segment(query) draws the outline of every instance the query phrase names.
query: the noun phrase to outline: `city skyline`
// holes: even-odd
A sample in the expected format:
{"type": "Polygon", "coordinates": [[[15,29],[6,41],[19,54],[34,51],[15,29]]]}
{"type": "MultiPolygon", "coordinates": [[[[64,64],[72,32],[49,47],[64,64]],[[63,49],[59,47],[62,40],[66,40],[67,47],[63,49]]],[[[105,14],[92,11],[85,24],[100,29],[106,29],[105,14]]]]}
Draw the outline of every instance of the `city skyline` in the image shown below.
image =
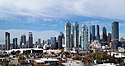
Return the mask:
{"type": "MultiPolygon", "coordinates": [[[[0,0],[0,22],[0,44],[4,44],[4,34],[5,32],[9,32],[11,35],[11,39],[14,38],[20,38],[21,35],[26,34],[27,37],[28,35],[29,34],[27,33],[32,32],[34,37],[34,41],[35,41],[39,38],[41,38],[41,40],[45,40],[51,37],[56,37],[59,35],[60,31],[64,33],[65,23],[68,21],[70,21],[73,26],[73,23],[77,21],[79,24],[79,31],[81,34],[82,24],[86,24],[87,25],[89,30],[88,31],[90,30],[90,24],[99,25],[100,27],[100,35],[102,35],[102,27],[105,26],[107,30],[107,32],[111,32],[112,28],[111,23],[115,21],[117,21],[119,22],[119,26],[120,32],[119,31],[120,36],[125,38],[125,33],[124,29],[125,27],[125,23],[124,14],[125,16],[124,10],[125,12],[124,8],[122,8],[125,2],[122,0],[118,1],[114,1],[110,0],[110,2],[107,0],[108,1],[102,0],[103,1],[98,1],[98,4],[96,4],[97,2],[97,0],[93,1],[87,0],[80,0],[66,1],[68,0],[61,1],[51,0],[53,1],[45,0],[47,1],[42,0],[36,1],[38,0],[32,0],[29,2],[30,1],[21,0],[17,1],[13,0],[6,1],[4,0],[0,0]],[[6,4],[8,5],[3,5],[6,4]],[[44,5],[41,5],[42,4],[44,5]],[[117,8],[119,9],[116,9],[117,8]]],[[[11,42],[12,44],[12,39],[11,42]]]]}

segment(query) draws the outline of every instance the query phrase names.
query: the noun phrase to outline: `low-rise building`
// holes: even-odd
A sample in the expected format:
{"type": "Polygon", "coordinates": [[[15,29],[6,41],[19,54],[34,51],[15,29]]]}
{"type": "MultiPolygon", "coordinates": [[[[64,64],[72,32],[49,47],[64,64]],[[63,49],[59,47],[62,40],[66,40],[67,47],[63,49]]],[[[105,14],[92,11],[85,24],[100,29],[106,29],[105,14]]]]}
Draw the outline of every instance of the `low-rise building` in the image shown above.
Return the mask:
{"type": "Polygon", "coordinates": [[[59,60],[55,58],[40,58],[42,59],[37,59],[33,60],[33,64],[37,66],[59,66],[59,60]]]}

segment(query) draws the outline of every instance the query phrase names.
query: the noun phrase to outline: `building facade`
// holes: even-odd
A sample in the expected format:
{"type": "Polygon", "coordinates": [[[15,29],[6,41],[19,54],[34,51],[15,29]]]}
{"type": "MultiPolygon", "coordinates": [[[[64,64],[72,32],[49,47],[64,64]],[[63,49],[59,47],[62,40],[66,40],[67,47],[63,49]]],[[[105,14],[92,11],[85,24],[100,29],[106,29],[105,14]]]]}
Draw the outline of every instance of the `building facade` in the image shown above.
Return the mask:
{"type": "Polygon", "coordinates": [[[90,28],[90,44],[94,41],[96,37],[95,36],[95,25],[91,25],[90,28]]]}
{"type": "Polygon", "coordinates": [[[5,32],[5,50],[10,50],[10,33],[9,32],[5,32]]]}
{"type": "Polygon", "coordinates": [[[20,44],[20,48],[24,48],[24,47],[26,44],[26,35],[22,35],[21,37],[20,44]]]}
{"type": "Polygon", "coordinates": [[[112,48],[115,49],[117,48],[119,40],[119,22],[113,22],[112,25],[112,48]]]}
{"type": "Polygon", "coordinates": [[[66,23],[65,24],[65,50],[71,50],[72,48],[71,43],[70,45],[71,35],[71,25],[69,21],[66,23]]]}
{"type": "Polygon", "coordinates": [[[107,31],[105,27],[105,25],[102,30],[102,35],[103,33],[102,38],[102,45],[106,45],[107,43],[107,31]]]}
{"type": "Polygon", "coordinates": [[[100,34],[99,29],[99,25],[96,25],[97,30],[97,34],[96,38],[100,43],[100,34]]]}
{"type": "Polygon", "coordinates": [[[88,27],[86,25],[82,25],[82,38],[81,49],[84,50],[88,50],[89,49],[88,38],[88,27]]]}
{"type": "Polygon", "coordinates": [[[13,49],[17,49],[18,47],[18,43],[17,45],[18,41],[17,38],[13,38],[13,49]]]}
{"type": "Polygon", "coordinates": [[[56,42],[56,37],[51,37],[51,48],[53,49],[57,49],[56,42]]]}
{"type": "Polygon", "coordinates": [[[79,26],[78,22],[75,22],[73,25],[73,46],[75,50],[78,50],[79,48],[79,26]]]}
{"type": "Polygon", "coordinates": [[[29,32],[29,43],[28,41],[29,45],[28,43],[28,48],[33,48],[33,37],[32,32],[29,32]]]}

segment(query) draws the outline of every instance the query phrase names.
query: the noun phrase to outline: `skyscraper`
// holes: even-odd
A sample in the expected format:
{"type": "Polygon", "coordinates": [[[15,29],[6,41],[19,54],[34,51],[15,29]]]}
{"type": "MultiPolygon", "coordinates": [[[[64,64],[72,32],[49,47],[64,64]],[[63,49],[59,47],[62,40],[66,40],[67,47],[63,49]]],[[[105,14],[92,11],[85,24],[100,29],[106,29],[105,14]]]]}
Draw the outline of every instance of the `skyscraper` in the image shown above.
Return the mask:
{"type": "Polygon", "coordinates": [[[43,43],[42,45],[41,40],[39,37],[38,42],[38,44],[40,48],[43,47],[43,43]]]}
{"type": "Polygon", "coordinates": [[[103,31],[102,34],[103,32],[102,38],[103,44],[104,46],[107,42],[107,32],[105,26],[104,26],[102,30],[103,31]]]}
{"type": "Polygon", "coordinates": [[[95,25],[91,25],[90,28],[90,45],[91,43],[92,42],[95,40],[95,25]]]}
{"type": "Polygon", "coordinates": [[[56,42],[56,37],[51,37],[51,45],[52,49],[57,49],[56,42]]]}
{"type": "Polygon", "coordinates": [[[89,48],[88,39],[88,27],[86,25],[82,25],[82,42],[81,49],[86,50],[90,49],[89,48]]]}
{"type": "Polygon", "coordinates": [[[97,35],[96,39],[99,41],[100,41],[100,34],[99,29],[99,25],[96,25],[97,31],[97,35]]]}
{"type": "Polygon", "coordinates": [[[9,32],[5,32],[5,50],[10,50],[10,33],[9,32]]]}
{"type": "Polygon", "coordinates": [[[118,43],[119,39],[119,22],[113,22],[112,25],[112,44],[113,48],[117,48],[118,43]]]}
{"type": "Polygon", "coordinates": [[[13,49],[17,49],[18,48],[17,39],[18,38],[13,38],[13,49]]]}
{"type": "Polygon", "coordinates": [[[58,37],[58,49],[62,49],[62,36],[60,34],[58,37]]]}
{"type": "Polygon", "coordinates": [[[79,48],[79,26],[78,22],[75,22],[73,25],[73,44],[75,49],[78,50],[79,48]]]}
{"type": "Polygon", "coordinates": [[[108,45],[110,44],[111,40],[111,33],[108,33],[108,35],[107,39],[108,45]]]}
{"type": "Polygon", "coordinates": [[[33,48],[33,37],[32,32],[29,32],[29,43],[28,41],[29,45],[28,48],[33,48]]]}
{"type": "Polygon", "coordinates": [[[43,39],[42,44],[43,45],[42,48],[44,46],[45,42],[43,39]]]}
{"type": "Polygon", "coordinates": [[[65,50],[71,50],[72,48],[71,44],[70,46],[70,42],[71,38],[70,40],[71,36],[71,25],[69,21],[66,23],[65,24],[65,50]]]}
{"type": "Polygon", "coordinates": [[[20,43],[20,47],[23,48],[23,45],[26,45],[26,35],[22,35],[21,38],[20,43]]]}

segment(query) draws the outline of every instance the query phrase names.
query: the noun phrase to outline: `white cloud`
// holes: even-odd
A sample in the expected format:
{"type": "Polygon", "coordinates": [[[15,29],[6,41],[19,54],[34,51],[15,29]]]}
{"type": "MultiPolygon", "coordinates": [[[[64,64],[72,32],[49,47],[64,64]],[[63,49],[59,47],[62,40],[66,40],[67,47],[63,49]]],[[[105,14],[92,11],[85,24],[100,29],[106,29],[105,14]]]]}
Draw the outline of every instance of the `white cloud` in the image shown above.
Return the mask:
{"type": "Polygon", "coordinates": [[[125,11],[124,13],[125,9],[124,8],[125,4],[125,0],[0,0],[0,15],[4,15],[2,16],[1,17],[5,16],[3,17],[12,17],[9,15],[17,15],[28,16],[37,17],[54,18],[65,18],[75,16],[79,16],[96,17],[101,17],[117,19],[124,19],[125,17],[125,11]]]}
{"type": "Polygon", "coordinates": [[[33,33],[34,41],[34,42],[37,41],[38,38],[41,38],[41,40],[46,40],[50,38],[51,37],[57,37],[59,35],[59,31],[49,30],[51,31],[41,31],[27,30],[19,30],[15,29],[11,29],[9,30],[0,30],[0,43],[3,44],[4,44],[4,40],[5,40],[4,36],[5,32],[10,32],[11,36],[11,41],[12,43],[12,38],[18,38],[18,42],[20,40],[20,36],[24,34],[27,36],[27,41],[28,39],[28,33],[31,32],[33,33]]]}

